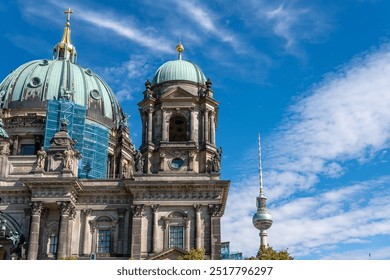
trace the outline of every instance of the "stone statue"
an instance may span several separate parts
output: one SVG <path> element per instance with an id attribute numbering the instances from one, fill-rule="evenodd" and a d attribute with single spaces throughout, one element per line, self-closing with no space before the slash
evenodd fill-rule
<path id="1" fill-rule="evenodd" d="M 128 166 L 126 162 L 123 162 L 122 169 L 122 177 L 125 178 L 127 177 L 128 170 Z"/>
<path id="2" fill-rule="evenodd" d="M 11 231 L 10 232 L 10 236 L 6 239 L 8 239 L 12 241 L 13 248 L 17 248 L 18 244 L 19 246 L 20 240 L 20 236 L 18 232 L 16 230 L 15 232 Z"/>
<path id="3" fill-rule="evenodd" d="M 214 154 L 212 157 L 211 162 L 211 171 L 214 172 L 220 172 L 221 159 L 222 151 L 222 147 L 220 147 Z"/>
<path id="4" fill-rule="evenodd" d="M 37 152 L 37 169 L 42 170 L 44 169 L 45 161 L 45 159 L 47 155 L 46 150 L 45 152 L 44 147 L 40 147 L 42 148 Z"/>
<path id="5" fill-rule="evenodd" d="M 72 161 L 75 155 L 74 151 L 70 148 L 72 147 L 68 147 L 64 152 L 64 157 L 65 155 L 64 162 L 64 167 L 70 169 L 72 169 L 73 165 L 73 163 Z"/>
<path id="6" fill-rule="evenodd" d="M 135 165 L 136 172 L 141 173 L 143 173 L 144 160 L 141 153 L 137 150 L 135 156 L 135 163 L 136 167 Z"/>
<path id="7" fill-rule="evenodd" d="M 134 179 L 135 171 L 135 166 L 134 162 L 133 157 L 130 157 L 128 172 L 128 174 L 129 178 Z"/>

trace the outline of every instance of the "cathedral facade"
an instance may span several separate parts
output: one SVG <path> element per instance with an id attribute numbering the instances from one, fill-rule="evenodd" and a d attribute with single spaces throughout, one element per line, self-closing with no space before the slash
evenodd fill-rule
<path id="1" fill-rule="evenodd" d="M 62 259 L 70 257 L 80 259 L 94 258 L 103 259 L 176 259 L 194 248 L 205 248 L 205 259 L 221 259 L 221 220 L 226 204 L 230 181 L 220 179 L 222 149 L 217 146 L 215 133 L 217 125 L 218 104 L 213 95 L 212 84 L 197 65 L 182 59 L 183 45 L 177 45 L 178 59 L 167 62 L 157 69 L 152 81 L 146 81 L 142 100 L 138 103 L 142 124 L 142 142 L 139 148 L 134 147 L 128 126 L 128 120 L 114 94 L 105 81 L 90 69 L 77 65 L 77 53 L 70 36 L 70 9 L 62 39 L 54 48 L 53 59 L 36 60 L 23 64 L 6 77 L 0 85 L 1 118 L 0 123 L 0 259 Z"/>

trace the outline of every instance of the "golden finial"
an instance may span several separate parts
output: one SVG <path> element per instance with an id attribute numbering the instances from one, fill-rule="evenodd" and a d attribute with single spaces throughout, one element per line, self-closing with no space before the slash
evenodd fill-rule
<path id="1" fill-rule="evenodd" d="M 176 47 L 176 51 L 180 54 L 178 54 L 178 59 L 181 60 L 182 58 L 182 52 L 184 51 L 184 47 L 182 43 L 180 41 L 179 43 Z"/>

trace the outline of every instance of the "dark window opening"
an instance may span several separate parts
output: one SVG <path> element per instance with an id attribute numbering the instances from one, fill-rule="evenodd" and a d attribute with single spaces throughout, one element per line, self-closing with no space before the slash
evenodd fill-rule
<path id="1" fill-rule="evenodd" d="M 169 126 L 169 141 L 187 141 L 187 126 L 186 119 L 182 116 L 176 116 L 171 118 Z"/>
<path id="2" fill-rule="evenodd" d="M 26 145 L 21 145 L 21 154 L 24 155 L 34 155 L 35 153 L 36 148 L 34 144 L 30 144 Z"/>

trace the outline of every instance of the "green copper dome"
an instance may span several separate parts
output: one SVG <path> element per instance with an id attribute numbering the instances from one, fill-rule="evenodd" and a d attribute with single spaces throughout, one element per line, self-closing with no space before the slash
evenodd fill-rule
<path id="1" fill-rule="evenodd" d="M 195 64 L 186 60 L 182 60 L 182 56 L 181 54 L 184 50 L 183 44 L 179 43 L 175 49 L 179 52 L 179 56 L 177 60 L 169 61 L 160 66 L 156 72 L 152 81 L 152 85 L 153 85 L 169 81 L 188 81 L 193 82 L 199 84 L 205 84 L 206 80 L 205 76 L 201 69 Z"/>
<path id="2" fill-rule="evenodd" d="M 122 112 L 119 104 L 114 94 L 108 85 L 97 75 L 90 70 L 65 59 L 63 60 L 37 60 L 26 63 L 20 66 L 9 74 L 0 85 L 0 100 L 2 108 L 23 108 L 25 104 L 29 106 L 40 106 L 44 105 L 44 101 L 64 99 L 72 101 L 84 107 L 88 110 L 94 110 L 97 117 L 103 118 L 112 121 L 116 123 L 122 119 Z"/>
<path id="3" fill-rule="evenodd" d="M 206 82 L 206 78 L 201 69 L 195 64 L 188 61 L 182 60 L 175 60 L 173 61 L 169 61 L 160 66 L 156 72 L 152 82 L 153 86 L 155 84 L 162 83 L 168 81 L 178 81 L 176 80 L 184 81 L 188 81 L 200 84 L 204 84 Z"/>

